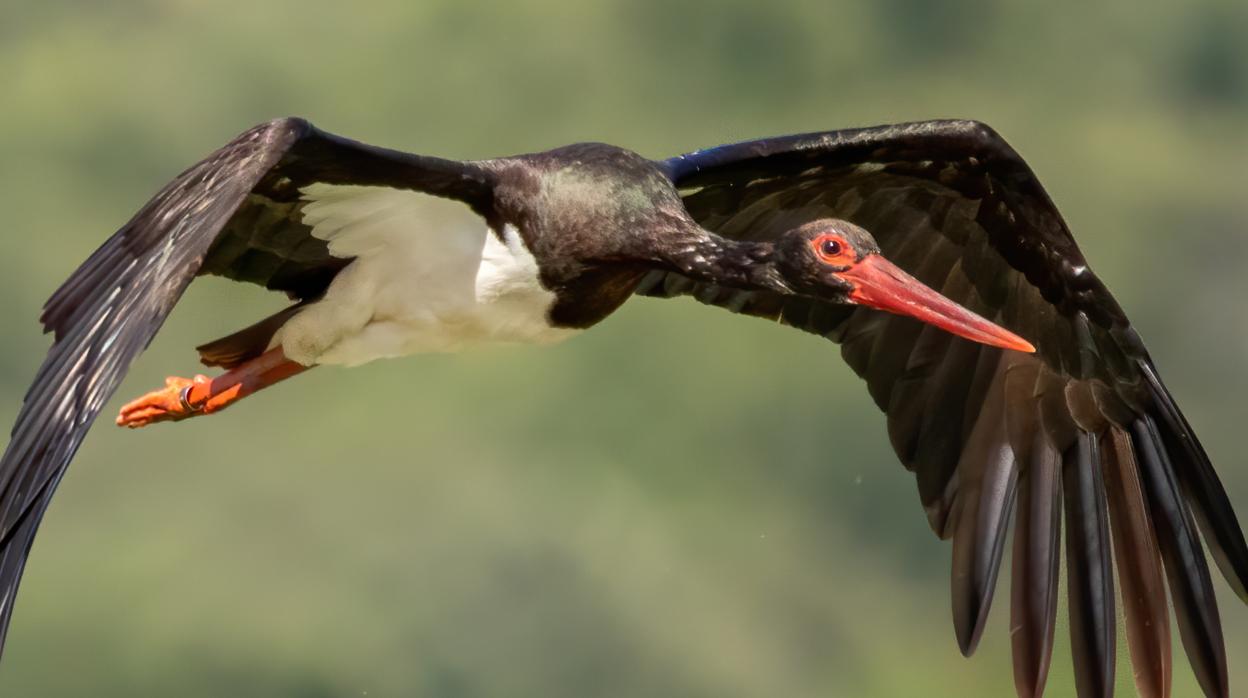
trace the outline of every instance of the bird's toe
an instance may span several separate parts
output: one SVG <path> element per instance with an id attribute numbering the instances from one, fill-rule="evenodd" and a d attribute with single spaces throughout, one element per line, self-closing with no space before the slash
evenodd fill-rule
<path id="1" fill-rule="evenodd" d="M 131 428 L 136 428 L 157 422 L 178 420 L 186 418 L 196 413 L 183 399 L 183 391 L 196 384 L 209 381 L 208 377 L 200 375 L 192 379 L 177 377 L 166 378 L 165 387 L 148 393 L 123 405 L 116 420 L 116 425 Z"/>

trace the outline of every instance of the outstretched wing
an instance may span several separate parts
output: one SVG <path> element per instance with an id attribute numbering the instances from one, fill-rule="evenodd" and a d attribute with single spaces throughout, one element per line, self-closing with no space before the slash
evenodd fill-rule
<path id="1" fill-rule="evenodd" d="M 300 299 L 318 296 L 345 261 L 329 256 L 324 242 L 312 237 L 298 215 L 301 188 L 311 183 L 372 185 L 414 190 L 461 199 L 477 210 L 486 210 L 492 197 L 488 173 L 471 165 L 405 154 L 357 143 L 320 131 L 301 119 L 288 118 L 265 123 L 246 132 L 172 181 L 106 242 L 57 290 L 45 306 L 42 321 L 56 338 L 25 399 L 0 464 L 0 644 L 6 632 L 25 560 L 40 519 L 66 467 L 106 400 L 111 396 L 134 358 L 146 347 L 196 273 L 210 273 L 262 284 Z"/>
<path id="2" fill-rule="evenodd" d="M 1027 165 L 994 131 L 974 121 L 937 121 L 760 140 L 694 152 L 662 163 L 693 217 L 706 228 L 735 239 L 767 239 L 815 218 L 849 219 L 874 234 L 887 257 L 951 299 L 1023 336 L 1039 348 L 1034 357 L 978 345 L 903 317 L 865 309 L 699 284 L 673 273 L 653 272 L 638 289 L 651 296 L 689 295 L 743 313 L 771 318 L 832 339 L 887 416 L 889 437 L 902 463 L 915 473 L 923 506 L 937 535 L 953 539 L 953 605 L 957 639 L 964 654 L 973 652 L 984 626 L 1012 510 L 1015 518 L 1012 620 L 1016 682 L 1020 695 L 1039 695 L 1047 675 L 1055 617 L 1061 520 L 1065 511 L 1072 642 L 1080 696 L 1100 696 L 1112 689 L 1115 653 L 1115 598 L 1111 549 L 1117 561 L 1131 653 L 1142 695 L 1168 695 L 1170 672 L 1167 579 L 1184 647 L 1207 695 L 1227 694 L 1226 662 L 1219 617 L 1196 524 L 1236 594 L 1248 601 L 1248 549 L 1225 492 L 1196 437 L 1168 393 L 1138 336 L 1107 289 L 1090 270 L 1057 210 Z"/>

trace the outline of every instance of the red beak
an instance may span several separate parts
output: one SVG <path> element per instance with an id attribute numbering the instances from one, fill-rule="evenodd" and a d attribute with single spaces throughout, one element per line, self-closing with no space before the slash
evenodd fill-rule
<path id="1" fill-rule="evenodd" d="M 878 254 L 869 254 L 848 270 L 839 273 L 840 277 L 854 284 L 855 288 L 849 294 L 849 298 L 855 303 L 901 315 L 912 317 L 961 337 L 987 345 L 1030 353 L 1035 353 L 1034 345 L 942 296 Z"/>

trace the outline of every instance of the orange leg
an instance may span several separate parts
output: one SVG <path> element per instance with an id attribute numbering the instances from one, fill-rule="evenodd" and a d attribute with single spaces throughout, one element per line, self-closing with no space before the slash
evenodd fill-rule
<path id="1" fill-rule="evenodd" d="M 191 379 L 172 377 L 166 378 L 166 387 L 149 393 L 123 406 L 115 422 L 120 426 L 136 428 L 163 421 L 176 421 L 219 411 L 248 395 L 310 368 L 287 359 L 279 346 L 214 378 L 198 375 Z"/>

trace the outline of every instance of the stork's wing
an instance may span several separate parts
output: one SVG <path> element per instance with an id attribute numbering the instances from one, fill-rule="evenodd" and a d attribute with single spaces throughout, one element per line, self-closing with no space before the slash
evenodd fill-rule
<path id="1" fill-rule="evenodd" d="M 53 294 L 42 313 L 45 330 L 55 332 L 55 341 L 26 396 L 0 464 L 0 643 L 8 626 L 22 569 L 38 523 L 69 461 L 105 402 L 112 394 L 134 358 L 145 348 L 196 273 L 211 273 L 267 285 L 301 299 L 318 296 L 345 261 L 330 256 L 323 241 L 313 238 L 298 217 L 299 189 L 312 182 L 386 186 L 457 198 L 482 211 L 492 197 L 487 173 L 468 165 L 376 148 L 330 135 L 299 119 L 282 119 L 253 128 L 174 179 L 103 245 Z"/>
<path id="2" fill-rule="evenodd" d="M 1039 695 L 1047 673 L 1055 618 L 1061 519 L 1064 508 L 1072 640 L 1080 696 L 1106 696 L 1113 686 L 1115 623 L 1111 530 L 1137 684 L 1144 696 L 1168 695 L 1170 673 L 1167 578 L 1183 644 L 1205 693 L 1221 696 L 1228 692 L 1221 626 L 1196 523 L 1225 577 L 1240 597 L 1248 601 L 1248 550 L 1229 501 L 1204 451 L 1166 389 L 1138 336 L 1102 282 L 1091 272 L 1054 205 L 1026 164 L 993 130 L 976 122 L 944 121 L 768 139 L 708 149 L 663 162 L 697 222 L 729 238 L 766 239 L 814 218 L 845 218 L 873 232 L 886 256 L 943 294 L 1035 343 L 1034 357 L 975 344 L 906 318 L 871 310 L 697 284 L 673 273 L 653 272 L 638 291 L 659 297 L 686 294 L 739 312 L 771 318 L 835 340 L 887 417 L 890 439 L 901 461 L 914 472 L 930 524 L 940 536 L 953 539 L 953 604 L 956 633 L 963 653 L 973 652 L 985 624 L 1010 515 L 1015 508 L 1012 619 L 1016 683 L 1021 695 Z"/>

